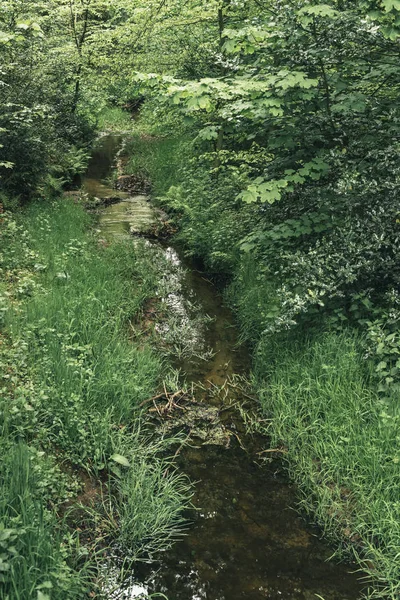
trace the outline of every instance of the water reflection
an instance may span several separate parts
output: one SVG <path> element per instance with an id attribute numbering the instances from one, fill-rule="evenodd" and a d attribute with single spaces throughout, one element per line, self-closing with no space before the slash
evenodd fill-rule
<path id="1" fill-rule="evenodd" d="M 110 559 L 110 562 L 104 565 L 103 572 L 104 580 L 100 581 L 104 597 L 110 600 L 141 600 L 147 598 L 149 591 L 147 586 L 136 582 L 133 574 L 130 575 L 124 578 L 123 585 L 121 585 L 121 570 L 113 564 Z"/>
<path id="2" fill-rule="evenodd" d="M 122 237 L 127 237 L 130 235 L 139 234 L 147 231 L 151 226 L 157 222 L 157 218 L 154 210 L 145 196 L 137 195 L 139 196 L 128 197 L 119 202 L 110 205 L 103 210 L 99 220 L 99 224 L 105 237 L 109 238 Z"/>

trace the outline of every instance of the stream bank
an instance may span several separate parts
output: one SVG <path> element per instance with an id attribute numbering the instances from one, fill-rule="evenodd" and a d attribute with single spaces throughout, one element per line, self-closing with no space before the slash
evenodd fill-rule
<path id="1" fill-rule="evenodd" d="M 238 345 L 238 336 L 233 317 L 213 285 L 171 246 L 147 240 L 142 242 L 160 265 L 160 286 L 152 319 L 161 346 L 165 345 L 175 368 L 180 369 L 189 386 L 193 383 L 191 403 L 215 409 L 214 417 L 228 434 L 222 444 L 192 433 L 189 446 L 182 449 L 176 459 L 180 469 L 197 483 L 194 501 L 197 510 L 191 513 L 193 524 L 185 538 L 170 550 L 154 556 L 151 565 L 138 567 L 116 587 L 111 598 L 139 598 L 143 594 L 163 593 L 172 600 L 227 600 L 275 598 L 294 598 L 357 599 L 362 591 L 356 575 L 350 573 L 351 567 L 325 562 L 333 552 L 318 539 L 318 533 L 305 525 L 293 509 L 296 504 L 296 493 L 282 474 L 279 461 L 259 461 L 264 446 L 246 430 L 236 404 L 248 404 L 248 388 L 236 382 L 244 381 L 250 367 L 247 349 Z M 120 196 L 121 201 L 105 208 L 100 215 L 99 226 L 102 235 L 111 243 L 113 239 L 129 238 L 130 233 L 144 233 L 157 216 L 147 197 L 129 195 Z M 115 195 L 115 189 L 104 184 L 104 179 L 112 173 L 113 157 L 122 141 L 117 137 L 109 136 L 102 139 L 93 156 L 84 185 L 88 193 L 104 199 Z M 190 434 L 196 425 L 181 423 L 182 428 Z M 184 402 L 175 412 L 186 411 Z M 164 312 L 168 318 L 157 321 Z M 204 412 L 197 420 L 204 422 Z"/>
<path id="2" fill-rule="evenodd" d="M 143 427 L 139 405 L 157 392 L 164 363 L 163 357 L 144 339 L 133 340 L 126 331 L 129 321 L 139 322 L 144 303 L 156 293 L 159 276 L 148 255 L 132 244 L 104 244 L 93 229 L 93 221 L 76 199 L 42 199 L 13 214 L 6 212 L 0 218 L 0 387 L 0 446 L 2 461 L 0 484 L 0 598 L 18 600 L 79 600 L 101 596 L 95 575 L 103 569 L 104 555 L 112 542 L 122 544 L 132 558 L 167 547 L 181 532 L 184 524 L 183 511 L 190 506 L 191 488 L 186 477 L 175 472 L 167 458 L 172 451 L 170 439 L 149 439 Z"/>

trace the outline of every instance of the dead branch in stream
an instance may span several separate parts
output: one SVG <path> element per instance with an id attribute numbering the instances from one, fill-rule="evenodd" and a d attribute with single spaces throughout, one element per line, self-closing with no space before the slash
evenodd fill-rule
<path id="1" fill-rule="evenodd" d="M 152 403 L 153 407 L 148 410 L 149 413 L 157 412 L 160 417 L 168 416 L 174 409 L 185 411 L 185 407 L 178 403 L 184 400 L 186 401 L 195 402 L 195 399 L 182 389 L 172 393 L 167 391 L 165 384 L 164 385 L 164 391 L 142 402 L 139 406 L 142 407 Z"/>

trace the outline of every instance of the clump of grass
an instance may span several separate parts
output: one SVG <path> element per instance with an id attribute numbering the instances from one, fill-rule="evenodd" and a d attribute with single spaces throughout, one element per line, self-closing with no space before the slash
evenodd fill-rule
<path id="1" fill-rule="evenodd" d="M 372 374 L 362 357 L 360 337 L 350 332 L 342 333 L 324 333 L 307 342 L 295 342 L 291 339 L 262 342 L 258 348 L 255 370 L 263 409 L 274 418 L 270 431 L 273 445 L 283 444 L 287 450 L 286 456 L 291 477 L 299 487 L 301 508 L 316 518 L 324 533 L 334 539 L 344 553 L 352 554 L 370 575 L 376 586 L 371 593 L 379 597 L 396 598 L 400 590 L 399 564 L 400 542 L 400 505 L 398 497 L 400 486 L 400 438 L 398 434 L 400 417 L 398 397 L 394 394 L 383 399 L 374 392 L 371 383 Z"/>
<path id="2" fill-rule="evenodd" d="M 57 529 L 54 515 L 44 506 L 39 492 L 41 481 L 33 467 L 33 458 L 38 459 L 23 442 L 9 445 L 3 457 L 0 504 L 0 546 L 1 550 L 0 567 L 1 597 L 19 600 L 46 600 L 50 598 L 64 599 L 81 598 L 82 593 L 89 590 L 89 567 L 83 563 L 77 568 L 79 561 L 79 552 L 75 553 L 75 560 L 66 561 L 68 552 L 66 541 Z M 6 449 L 2 437 L 2 450 Z"/>
<path id="3" fill-rule="evenodd" d="M 148 557 L 157 552 L 171 546 L 184 532 L 187 524 L 182 518 L 182 505 L 189 506 L 193 491 L 188 478 L 175 469 L 172 458 L 154 458 L 163 455 L 174 445 L 183 443 L 182 437 L 153 439 L 149 437 L 144 445 L 141 433 L 137 429 L 133 442 L 125 452 L 129 458 L 130 465 L 126 477 L 120 480 L 119 491 L 115 508 L 118 514 L 119 538 L 122 544 L 129 549 L 131 557 Z"/>
<path id="4" fill-rule="evenodd" d="M 119 107 L 106 106 L 100 113 L 97 118 L 97 129 L 100 131 L 116 131 L 114 132 L 129 131 L 132 129 L 133 125 L 132 117 L 129 112 Z"/>
<path id="5" fill-rule="evenodd" d="M 129 159 L 124 167 L 126 173 L 136 175 L 152 182 L 153 191 L 155 196 L 161 196 L 167 193 L 171 186 L 176 184 L 178 178 L 177 173 L 182 164 L 182 157 L 187 146 L 187 142 L 184 138 L 180 137 L 173 138 L 169 137 L 153 137 L 136 134 L 126 143 L 125 152 Z"/>

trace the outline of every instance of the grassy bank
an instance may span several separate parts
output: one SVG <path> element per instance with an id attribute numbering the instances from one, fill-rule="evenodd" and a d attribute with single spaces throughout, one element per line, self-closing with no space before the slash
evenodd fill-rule
<path id="1" fill-rule="evenodd" d="M 301 509 L 317 522 L 324 532 L 337 546 L 339 557 L 350 555 L 358 561 L 376 585 L 374 596 L 396 598 L 399 592 L 399 569 L 397 560 L 400 541 L 400 506 L 398 500 L 398 491 L 400 484 L 400 443 L 398 435 L 399 415 L 397 397 L 380 400 L 373 382 L 373 374 L 362 358 L 362 345 L 358 334 L 348 331 L 341 333 L 320 333 L 315 339 L 262 341 L 257 348 L 255 363 L 255 376 L 262 406 L 266 413 L 274 417 L 270 432 L 273 447 L 282 447 L 291 478 L 298 485 Z"/>
<path id="2" fill-rule="evenodd" d="M 134 142 L 135 154 L 127 165 L 127 172 L 141 172 L 153 182 L 154 194 L 162 206 L 166 207 L 179 230 L 177 238 L 188 254 L 201 259 L 210 273 L 230 282 L 225 295 L 236 312 L 243 336 L 254 351 L 254 380 L 263 411 L 272 420 L 268 431 L 273 447 L 280 447 L 291 477 L 298 485 L 300 506 L 334 544 L 340 557 L 355 558 L 371 585 L 369 593 L 377 597 L 397 598 L 400 588 L 400 573 L 398 565 L 400 538 L 398 493 L 400 482 L 400 451 L 398 433 L 398 390 L 377 376 L 383 363 L 376 364 L 381 352 L 394 337 L 386 331 L 387 321 L 379 321 L 379 346 L 371 350 L 371 323 L 363 311 L 367 307 L 371 315 L 383 314 L 365 301 L 352 300 L 349 313 L 345 301 L 335 301 L 327 308 L 310 294 L 310 305 L 295 305 L 302 282 L 294 280 L 292 297 L 273 272 L 271 248 L 275 242 L 284 259 L 285 243 L 295 255 L 296 245 L 311 243 L 304 236 L 304 225 L 291 221 L 279 224 L 279 208 L 268 209 L 279 225 L 270 226 L 272 233 L 259 230 L 253 238 L 248 234 L 264 221 L 266 209 L 238 204 L 235 178 L 227 174 L 211 175 L 198 158 L 193 165 L 187 158 L 194 155 L 189 142 L 151 138 L 145 135 Z M 300 272 L 302 264 L 300 253 L 293 259 L 293 273 Z M 287 310 L 287 316 L 280 317 L 281 306 Z M 146 131 L 145 119 L 140 126 Z M 168 172 L 168 160 L 172 166 Z"/>
<path id="3" fill-rule="evenodd" d="M 127 556 L 136 557 L 168 545 L 182 527 L 181 513 L 191 495 L 187 481 L 176 473 L 164 456 L 169 446 L 162 440 L 152 441 L 144 430 L 140 417 L 140 403 L 153 395 L 160 382 L 162 359 L 149 345 L 140 341 L 134 343 L 129 335 L 130 324 L 139 320 L 144 301 L 155 293 L 158 269 L 138 246 L 119 244 L 108 247 L 92 232 L 90 219 L 79 205 L 69 200 L 60 200 L 52 203 L 41 201 L 17 214 L 1 214 L 0 265 L 1 269 L 0 312 L 1 316 L 0 359 L 2 366 L 1 435 L 0 444 L 5 463 L 0 482 L 0 542 L 1 546 L 0 573 L 3 597 L 17 600 L 82 598 L 85 592 L 95 591 L 96 562 L 104 559 L 103 551 L 110 543 L 121 542 Z M 91 498 L 84 484 L 88 477 L 95 492 Z"/>

